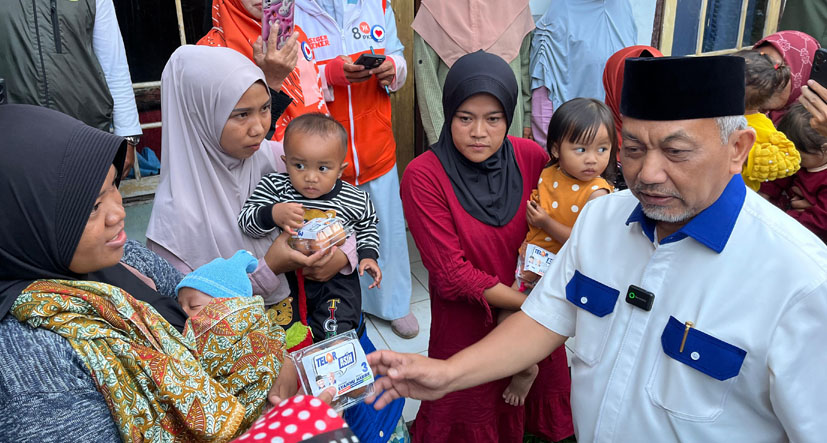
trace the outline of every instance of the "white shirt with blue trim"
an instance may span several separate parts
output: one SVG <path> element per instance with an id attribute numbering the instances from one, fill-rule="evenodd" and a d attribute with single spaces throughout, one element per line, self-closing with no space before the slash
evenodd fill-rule
<path id="1" fill-rule="evenodd" d="M 573 228 L 571 236 L 521 309 L 548 329 L 574 339 L 572 366 L 572 408 L 578 441 L 605 442 L 681 441 L 686 442 L 736 442 L 824 441 L 827 431 L 827 351 L 823 348 L 827 333 L 827 246 L 805 228 L 747 188 L 737 174 L 716 202 L 675 233 L 655 243 L 654 222 L 643 215 L 637 199 L 627 190 L 589 202 Z M 650 312 L 625 301 L 630 284 L 655 294 Z M 694 323 L 687 331 L 686 322 Z"/>

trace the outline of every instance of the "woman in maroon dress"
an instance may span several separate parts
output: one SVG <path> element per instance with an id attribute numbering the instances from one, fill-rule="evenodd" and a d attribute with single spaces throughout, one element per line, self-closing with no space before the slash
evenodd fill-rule
<path id="1" fill-rule="evenodd" d="M 448 72 L 443 93 L 443 108 L 446 121 L 438 142 L 407 166 L 401 184 L 401 194 L 407 222 L 429 274 L 432 319 L 429 357 L 445 359 L 484 337 L 495 327 L 497 309 L 518 310 L 526 296 L 511 289 L 518 249 L 528 230 L 525 213 L 526 202 L 549 158 L 539 145 L 529 140 L 506 136 L 517 101 L 518 85 L 508 65 L 497 56 L 480 51 L 461 57 Z M 509 406 L 503 399 L 503 393 L 509 383 L 508 378 L 447 395 L 438 401 L 423 401 L 413 426 L 412 435 L 415 442 L 450 442 L 461 441 L 521 442 L 525 429 L 555 441 L 573 434 L 569 398 L 570 382 L 564 349 L 560 348 L 539 365 L 540 371 L 524 407 Z"/>

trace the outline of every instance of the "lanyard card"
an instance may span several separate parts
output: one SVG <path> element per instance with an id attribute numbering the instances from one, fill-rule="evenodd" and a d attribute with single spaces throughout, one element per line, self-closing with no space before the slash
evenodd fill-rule
<path id="1" fill-rule="evenodd" d="M 528 244 L 526 248 L 524 266 L 524 270 L 532 272 L 542 277 L 548 268 L 556 255 L 544 249 L 532 244 Z"/>
<path id="2" fill-rule="evenodd" d="M 299 372 L 301 383 L 306 394 L 317 396 L 332 385 L 338 389 L 331 405 L 336 411 L 341 411 L 357 404 L 373 391 L 374 376 L 367 362 L 366 357 L 355 331 L 351 330 L 289 354 Z"/>

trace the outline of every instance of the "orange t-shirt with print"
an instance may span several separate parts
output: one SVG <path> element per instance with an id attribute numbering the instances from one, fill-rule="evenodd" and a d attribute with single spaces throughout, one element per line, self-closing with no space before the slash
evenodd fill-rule
<path id="1" fill-rule="evenodd" d="M 571 177 L 562 172 L 558 164 L 547 167 L 543 170 L 538 181 L 537 189 L 533 190 L 531 196 L 532 200 L 538 202 L 550 217 L 564 225 L 569 227 L 573 226 L 580 212 L 593 192 L 602 188 L 612 193 L 613 188 L 605 179 L 598 177 L 586 182 Z M 559 251 L 563 244 L 557 241 L 539 227 L 530 226 L 525 242 L 535 245 L 555 254 Z"/>

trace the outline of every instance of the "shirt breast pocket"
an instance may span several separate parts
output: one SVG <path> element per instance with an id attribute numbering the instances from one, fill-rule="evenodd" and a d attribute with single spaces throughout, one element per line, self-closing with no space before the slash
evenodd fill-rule
<path id="1" fill-rule="evenodd" d="M 610 315 L 613 311 L 619 295 L 619 291 L 575 271 L 574 275 L 566 286 L 566 299 L 579 308 L 576 320 L 575 340 L 573 351 L 577 357 L 590 367 L 599 362 L 602 356 L 614 317 Z"/>
<path id="2" fill-rule="evenodd" d="M 646 388 L 651 400 L 677 418 L 701 422 L 712 422 L 721 414 L 728 395 L 737 378 L 746 355 L 746 351 L 696 329 L 690 327 L 681 353 L 681 346 L 686 327 L 671 315 L 661 337 L 661 344 L 664 352 L 658 355 Z"/>

